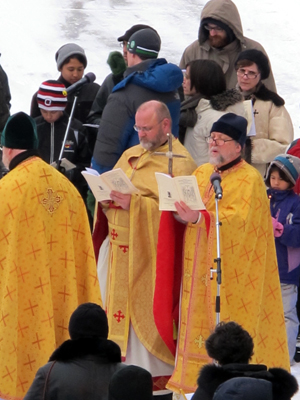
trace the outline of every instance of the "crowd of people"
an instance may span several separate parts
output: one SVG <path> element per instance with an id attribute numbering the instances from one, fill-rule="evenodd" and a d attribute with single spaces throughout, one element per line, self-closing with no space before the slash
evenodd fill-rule
<path id="1" fill-rule="evenodd" d="M 202 9 L 198 39 L 185 49 L 178 66 L 159 56 L 162 44 L 158 31 L 149 25 L 135 24 L 118 38 L 124 52 L 111 51 L 107 60 L 112 72 L 98 85 L 91 76 L 84 77 L 87 60 L 85 50 L 76 43 L 66 43 L 54 54 L 60 77 L 48 77 L 32 97 L 30 115 L 20 112 L 10 116 L 11 98 L 6 74 L 0 66 L 1 198 L 0 219 L 0 400 L 82 399 L 121 400 L 128 399 L 155 400 L 185 399 L 185 394 L 194 393 L 193 400 L 220 399 L 290 399 L 298 389 L 297 381 L 289 372 L 294 362 L 299 327 L 298 292 L 300 273 L 300 143 L 294 139 L 293 125 L 283 98 L 277 94 L 271 63 L 262 45 L 244 36 L 239 13 L 232 0 L 209 0 Z M 114 177 L 117 190 L 110 190 L 110 200 L 98 201 L 82 174 L 86 168 L 94 168 L 94 174 L 121 170 L 136 188 L 133 194 L 123 190 L 125 181 Z M 172 210 L 162 207 L 156 172 L 175 178 L 184 197 L 174 200 L 171 185 L 164 203 L 173 204 Z M 188 206 L 197 196 L 187 177 L 192 175 L 204 207 Z"/>

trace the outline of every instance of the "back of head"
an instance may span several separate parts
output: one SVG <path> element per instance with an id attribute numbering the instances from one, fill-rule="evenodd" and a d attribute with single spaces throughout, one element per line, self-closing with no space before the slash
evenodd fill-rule
<path id="1" fill-rule="evenodd" d="M 48 111 L 64 111 L 67 105 L 67 97 L 62 94 L 65 89 L 65 85 L 60 82 L 55 80 L 48 80 L 41 84 L 37 93 L 37 100 L 39 108 Z"/>
<path id="2" fill-rule="evenodd" d="M 55 59 L 57 63 L 57 68 L 60 72 L 62 66 L 64 65 L 67 59 L 72 58 L 77 58 L 77 56 L 84 66 L 85 69 L 87 65 L 87 60 L 84 49 L 78 45 L 74 43 L 67 43 L 59 48 L 55 55 Z"/>
<path id="3" fill-rule="evenodd" d="M 94 303 L 85 303 L 78 306 L 76 310 L 71 315 L 68 328 L 71 339 L 74 340 L 82 338 L 93 338 L 95 337 L 100 338 L 107 339 L 108 335 L 108 322 L 106 314 L 104 310 L 98 305 Z"/>
<path id="4" fill-rule="evenodd" d="M 237 115 L 233 113 L 227 113 L 221 117 L 212 125 L 211 132 L 217 132 L 225 134 L 233 139 L 237 142 L 243 147 L 246 141 L 247 129 L 247 120 L 243 117 Z"/>
<path id="5" fill-rule="evenodd" d="M 270 66 L 269 61 L 267 57 L 262 51 L 254 49 L 251 49 L 243 51 L 238 55 L 238 57 L 235 63 L 236 69 L 237 69 L 242 66 L 248 66 L 254 63 L 256 64 L 261 75 L 261 80 L 267 79 L 270 73 Z"/>
<path id="6" fill-rule="evenodd" d="M 208 355 L 222 365 L 233 363 L 242 363 L 247 364 L 250 360 L 253 354 L 253 350 L 254 346 L 253 341 L 249 333 L 238 324 L 232 321 L 226 323 L 222 322 L 217 325 L 214 332 L 207 338 L 205 345 Z"/>
<path id="7" fill-rule="evenodd" d="M 300 160 L 299 158 L 289 154 L 283 154 L 279 155 L 271 162 L 266 174 L 265 182 L 268 187 L 270 187 L 270 178 L 272 167 L 274 166 L 278 167 L 279 171 L 280 169 L 287 179 L 287 181 L 291 182 L 292 186 L 294 186 L 295 185 L 297 180 L 300 175 Z"/>
<path id="8" fill-rule="evenodd" d="M 213 400 L 273 400 L 272 389 L 272 383 L 266 380 L 253 378 L 247 378 L 244 377 L 240 378 L 233 378 L 220 385 L 215 392 Z"/>
<path id="9" fill-rule="evenodd" d="M 195 88 L 197 93 L 199 93 L 205 98 L 209 99 L 213 96 L 223 92 L 226 90 L 226 79 L 221 67 L 214 61 L 208 60 L 202 60 L 194 60 L 189 63 L 190 71 L 191 89 Z"/>
<path id="10" fill-rule="evenodd" d="M 12 149 L 19 149 L 23 150 L 38 149 L 38 139 L 36 125 L 35 121 L 28 115 L 23 112 L 19 112 L 9 117 L 3 130 L 1 136 L 1 142 L 2 146 Z"/>
<path id="11" fill-rule="evenodd" d="M 142 59 L 156 59 L 160 50 L 161 44 L 161 40 L 157 32 L 152 29 L 147 28 L 138 31 L 133 34 L 129 39 L 127 46 L 128 52 L 134 54 L 138 55 Z"/>
<path id="12" fill-rule="evenodd" d="M 110 381 L 109 385 L 109 389 L 108 400 L 152 400 L 152 392 L 153 388 L 152 377 L 150 373 L 146 370 L 138 366 L 130 365 L 115 372 Z"/>
<path id="13" fill-rule="evenodd" d="M 143 29 L 147 29 L 147 28 L 151 29 L 157 33 L 156 30 L 151 27 L 151 26 L 143 24 L 138 24 L 134 25 L 129 29 L 121 36 L 116 39 L 120 42 L 121 42 L 125 41 L 128 42 L 131 36 L 136 32 Z"/>

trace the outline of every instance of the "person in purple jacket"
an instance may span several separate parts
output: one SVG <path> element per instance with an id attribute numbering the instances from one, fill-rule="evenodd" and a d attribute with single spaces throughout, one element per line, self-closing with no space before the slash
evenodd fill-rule
<path id="1" fill-rule="evenodd" d="M 300 174 L 300 159 L 288 154 L 283 154 L 278 156 L 271 162 L 266 175 L 265 183 L 269 188 L 267 192 L 270 200 L 270 208 L 271 212 L 277 257 L 283 304 L 289 351 L 290 363 L 294 364 L 294 359 L 299 323 L 296 307 L 300 273 L 300 197 L 292 190 Z"/>

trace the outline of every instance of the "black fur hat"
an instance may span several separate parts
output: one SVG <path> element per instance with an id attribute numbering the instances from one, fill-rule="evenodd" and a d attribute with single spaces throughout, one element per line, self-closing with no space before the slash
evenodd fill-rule
<path id="1" fill-rule="evenodd" d="M 240 60 L 247 60 L 252 62 L 256 64 L 257 65 L 261 75 L 261 80 L 267 79 L 270 73 L 270 66 L 269 61 L 266 55 L 261 51 L 254 49 L 250 49 L 248 50 L 242 51 L 239 55 L 235 63 L 236 67 Z"/>
<path id="2" fill-rule="evenodd" d="M 104 310 L 98 305 L 94 303 L 85 303 L 78 306 L 76 310 L 71 315 L 68 328 L 71 339 L 74 340 L 82 338 L 88 338 L 97 337 L 107 339 L 108 335 L 108 322 L 106 314 Z"/>

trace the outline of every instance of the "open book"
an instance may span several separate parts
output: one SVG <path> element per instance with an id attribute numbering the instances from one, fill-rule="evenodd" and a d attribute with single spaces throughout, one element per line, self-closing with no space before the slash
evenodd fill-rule
<path id="1" fill-rule="evenodd" d="M 196 177 L 194 175 L 190 176 L 178 176 L 173 178 L 166 174 L 156 172 L 155 174 L 158 185 L 159 195 L 159 209 L 166 211 L 177 211 L 174 204 L 177 200 L 178 202 L 183 201 L 193 210 L 204 210 L 205 208 L 200 195 Z"/>
<path id="2" fill-rule="evenodd" d="M 97 171 L 86 167 L 86 170 L 81 172 L 88 184 L 97 201 L 101 201 L 110 200 L 110 194 L 112 190 L 120 192 L 124 194 L 128 194 L 137 193 L 138 189 L 133 185 L 122 169 L 118 168 L 104 173 L 100 175 Z"/>

